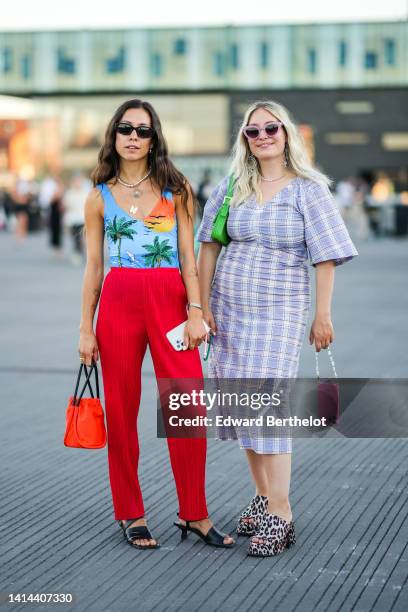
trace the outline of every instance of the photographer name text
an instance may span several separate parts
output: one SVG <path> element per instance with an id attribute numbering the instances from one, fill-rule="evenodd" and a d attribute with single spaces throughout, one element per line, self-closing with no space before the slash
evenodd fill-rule
<path id="1" fill-rule="evenodd" d="M 169 425 L 173 427 L 210 427 L 214 426 L 221 427 L 262 427 L 266 426 L 271 427 L 306 427 L 327 426 L 326 417 L 319 418 L 310 416 L 306 418 L 301 418 L 296 416 L 292 416 L 284 418 L 279 418 L 272 415 L 262 415 L 252 418 L 245 418 L 218 415 L 214 418 L 206 416 L 196 416 L 191 418 L 181 417 L 177 415 L 173 415 L 169 417 Z"/>

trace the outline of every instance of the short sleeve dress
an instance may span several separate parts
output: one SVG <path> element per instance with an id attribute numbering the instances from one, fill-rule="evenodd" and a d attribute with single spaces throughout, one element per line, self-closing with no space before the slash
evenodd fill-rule
<path id="1" fill-rule="evenodd" d="M 312 265 L 332 259 L 338 267 L 359 254 L 351 240 L 335 201 L 328 187 L 309 179 L 295 177 L 268 202 L 259 206 L 254 195 L 236 207 L 230 207 L 227 228 L 231 241 L 220 256 L 211 287 L 210 304 L 217 326 L 217 334 L 213 339 L 208 364 L 208 377 L 213 378 L 294 378 L 297 374 L 300 354 L 308 318 L 311 299 L 308 258 Z M 211 234 L 214 218 L 224 199 L 228 181 L 227 176 L 214 190 L 205 206 L 197 237 L 200 242 L 212 242 Z M 259 453 L 278 453 L 291 452 L 291 437 L 262 439 L 240 432 L 238 436 L 241 448 L 249 448 Z"/>

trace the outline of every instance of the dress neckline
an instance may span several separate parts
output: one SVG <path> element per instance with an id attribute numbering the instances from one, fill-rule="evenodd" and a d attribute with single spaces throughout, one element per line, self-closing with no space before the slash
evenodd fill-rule
<path id="1" fill-rule="evenodd" d="M 143 223 L 147 218 L 151 216 L 154 211 L 157 207 L 162 201 L 163 197 L 163 193 L 162 192 L 160 197 L 153 206 L 148 215 L 144 216 L 142 219 L 136 218 L 129 214 L 129 212 L 123 209 L 118 203 L 113 193 L 107 183 L 105 183 L 105 185 L 108 191 L 115 206 L 119 209 L 128 217 L 134 221 L 138 221 Z"/>
<path id="2" fill-rule="evenodd" d="M 271 202 L 278 196 L 293 184 L 296 180 L 300 178 L 297 174 L 295 177 L 294 177 L 271 198 L 267 200 L 261 204 L 258 204 L 255 200 L 255 204 L 257 207 L 262 209 L 265 205 Z"/>

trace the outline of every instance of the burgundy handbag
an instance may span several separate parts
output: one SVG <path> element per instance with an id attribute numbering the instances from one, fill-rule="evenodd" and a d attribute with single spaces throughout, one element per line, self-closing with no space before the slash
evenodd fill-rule
<path id="1" fill-rule="evenodd" d="M 317 417 L 320 419 L 324 417 L 326 418 L 326 426 L 331 426 L 337 424 L 339 421 L 340 408 L 339 387 L 338 383 L 326 382 L 320 382 L 320 376 L 318 360 L 318 352 L 315 352 L 316 364 L 316 376 L 318 381 L 317 390 Z M 338 378 L 333 357 L 329 346 L 327 351 L 334 375 L 335 378 Z"/>

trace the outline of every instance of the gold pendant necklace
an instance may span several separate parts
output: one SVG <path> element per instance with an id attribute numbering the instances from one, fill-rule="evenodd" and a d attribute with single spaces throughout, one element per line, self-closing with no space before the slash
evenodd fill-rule
<path id="1" fill-rule="evenodd" d="M 117 176 L 117 179 L 120 184 L 128 188 L 130 188 L 134 189 L 134 188 L 139 186 L 142 182 L 148 178 L 151 172 L 150 168 L 148 172 L 148 173 L 138 181 L 137 182 L 132 184 L 125 181 L 119 176 Z M 135 189 L 132 194 L 135 199 L 139 198 L 142 194 L 141 190 L 139 189 Z M 133 205 L 130 210 L 130 211 L 133 215 L 132 211 Z M 134 209 L 137 210 L 137 207 Z"/>

